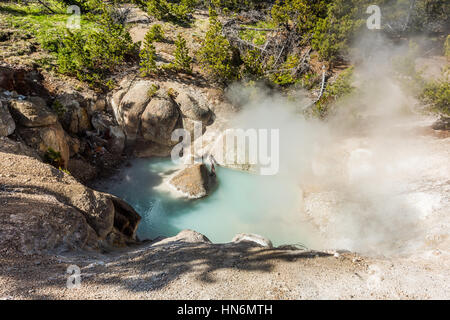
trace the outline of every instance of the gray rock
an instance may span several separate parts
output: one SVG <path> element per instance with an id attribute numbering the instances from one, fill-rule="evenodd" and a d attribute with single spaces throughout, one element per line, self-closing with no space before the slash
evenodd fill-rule
<path id="1" fill-rule="evenodd" d="M 4 106 L 0 100 L 0 137 L 3 137 L 11 135 L 14 131 L 16 127 L 14 121 L 9 112 L 5 104 Z"/>
<path id="2" fill-rule="evenodd" d="M 269 248 L 273 248 L 273 246 L 272 242 L 268 239 L 262 236 L 256 234 L 252 234 L 240 233 L 242 234 L 237 234 L 232 240 L 233 243 L 248 242 L 254 243 L 260 246 L 266 247 Z"/>
<path id="3" fill-rule="evenodd" d="M 108 114 L 104 113 L 95 113 L 91 118 L 91 123 L 94 129 L 99 132 L 103 132 L 109 129 L 110 127 L 115 126 L 115 122 L 112 116 Z"/>

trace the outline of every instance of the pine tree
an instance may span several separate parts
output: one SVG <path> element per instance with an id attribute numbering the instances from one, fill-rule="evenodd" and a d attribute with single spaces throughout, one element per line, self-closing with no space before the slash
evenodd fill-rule
<path id="1" fill-rule="evenodd" d="M 180 35 L 182 34 L 178 34 L 177 39 L 175 42 L 176 47 L 175 54 L 175 60 L 173 64 L 173 65 L 177 70 L 184 71 L 190 73 L 192 70 L 192 59 L 189 55 L 189 51 L 186 44 L 186 40 Z"/>
<path id="2" fill-rule="evenodd" d="M 149 75 L 157 70 L 156 61 L 156 50 L 153 44 L 153 37 L 151 33 L 152 32 L 147 32 L 144 39 L 144 46 L 142 50 L 140 52 L 140 57 L 141 61 L 140 64 L 141 68 L 140 71 L 142 72 L 143 76 Z"/>
<path id="3" fill-rule="evenodd" d="M 222 25 L 218 19 L 217 13 L 211 6 L 209 10 L 210 15 L 209 20 L 209 27 L 205 39 L 199 52 L 199 57 L 202 64 L 209 72 L 212 77 L 218 80 L 233 80 L 237 78 L 237 69 L 233 62 L 233 54 L 232 47 L 227 39 L 222 35 Z"/>
<path id="4" fill-rule="evenodd" d="M 164 39 L 164 32 L 161 25 L 159 24 L 155 24 L 149 29 L 150 37 L 153 38 L 154 41 L 159 42 L 163 41 Z"/>

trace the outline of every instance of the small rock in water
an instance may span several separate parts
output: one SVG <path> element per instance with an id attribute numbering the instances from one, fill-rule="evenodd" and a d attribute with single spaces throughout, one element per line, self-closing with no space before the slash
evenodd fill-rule
<path id="1" fill-rule="evenodd" d="M 210 179 L 208 171 L 204 164 L 199 164 L 190 166 L 180 171 L 171 179 L 170 178 L 169 184 L 186 197 L 195 199 L 204 197 L 207 195 L 210 188 Z"/>

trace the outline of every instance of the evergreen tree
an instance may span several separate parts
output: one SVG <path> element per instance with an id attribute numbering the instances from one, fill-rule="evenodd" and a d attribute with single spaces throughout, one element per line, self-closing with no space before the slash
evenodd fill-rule
<path id="1" fill-rule="evenodd" d="M 211 6 L 209 10 L 210 15 L 209 20 L 209 27 L 202 45 L 202 48 L 199 52 L 199 58 L 205 69 L 207 69 L 212 77 L 218 80 L 232 80 L 237 78 L 237 69 L 233 62 L 233 54 L 232 47 L 227 39 L 222 35 L 222 25 L 218 19 L 217 13 Z"/>
<path id="2" fill-rule="evenodd" d="M 163 41 L 164 39 L 164 32 L 161 25 L 159 24 L 154 24 L 149 30 L 150 36 L 154 41 L 159 42 Z"/>
<path id="3" fill-rule="evenodd" d="M 177 39 L 175 42 L 176 47 L 175 54 L 175 60 L 173 64 L 176 69 L 190 73 L 192 70 L 192 59 L 189 55 L 189 52 L 186 44 L 186 40 L 180 35 L 182 34 L 178 34 Z"/>
<path id="4" fill-rule="evenodd" d="M 141 69 L 140 69 L 143 75 L 145 76 L 155 72 L 157 70 L 156 61 L 156 50 L 153 44 L 153 39 L 152 35 L 150 31 L 148 31 L 145 36 L 144 40 L 144 44 L 143 48 L 140 53 L 141 63 L 140 62 Z"/>

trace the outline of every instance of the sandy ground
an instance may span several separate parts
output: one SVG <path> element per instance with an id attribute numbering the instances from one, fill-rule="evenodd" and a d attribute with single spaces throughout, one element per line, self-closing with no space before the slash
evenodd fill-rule
<path id="1" fill-rule="evenodd" d="M 196 243 L 169 242 L 143 245 L 125 253 L 95 254 L 83 254 L 68 256 L 13 258 L 2 259 L 0 282 L 0 298 L 5 299 L 448 299 L 450 295 L 447 270 L 443 270 L 439 257 L 412 263 L 407 259 L 386 260 L 364 258 L 352 253 L 321 253 L 312 251 L 264 249 L 249 246 L 245 244 L 233 245 L 215 245 Z M 67 269 L 71 264 L 81 267 L 81 282 L 79 288 L 67 288 L 68 274 Z"/>

